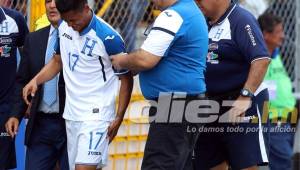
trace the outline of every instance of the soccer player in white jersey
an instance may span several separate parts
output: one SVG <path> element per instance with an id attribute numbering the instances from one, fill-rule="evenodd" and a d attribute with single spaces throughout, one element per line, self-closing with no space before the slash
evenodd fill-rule
<path id="1" fill-rule="evenodd" d="M 131 74 L 125 70 L 114 70 L 112 66 L 110 56 L 125 52 L 124 42 L 119 34 L 110 26 L 101 19 L 94 15 L 90 8 L 88 7 L 87 0 L 56 0 L 56 5 L 58 10 L 61 14 L 63 20 L 60 24 L 58 29 L 59 35 L 59 45 L 53 58 L 23 90 L 23 96 L 26 102 L 29 94 L 33 97 L 39 85 L 49 80 L 63 69 L 64 78 L 66 86 L 66 103 L 63 117 L 65 117 L 68 142 L 68 152 L 70 169 L 83 170 L 95 170 L 102 167 L 107 163 L 108 151 L 108 144 L 115 136 L 122 121 L 131 96 L 133 81 Z M 118 77 L 121 81 L 118 108 L 115 116 L 115 100 L 118 93 Z"/>

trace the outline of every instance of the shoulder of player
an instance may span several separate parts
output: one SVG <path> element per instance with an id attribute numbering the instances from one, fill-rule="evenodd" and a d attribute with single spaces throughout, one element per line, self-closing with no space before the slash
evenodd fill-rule
<path id="1" fill-rule="evenodd" d="M 48 34 L 50 30 L 50 26 L 46 26 L 46 27 L 40 29 L 33 32 L 30 32 L 28 35 L 28 37 L 33 38 L 37 38 L 41 36 L 43 34 L 48 35 L 47 32 Z"/>
<path id="2" fill-rule="evenodd" d="M 43 28 L 42 28 L 36 31 L 28 33 L 26 36 L 26 40 L 25 43 L 30 43 L 38 41 L 36 40 L 41 40 L 42 36 L 47 36 L 49 34 L 50 26 L 48 26 Z"/>
<path id="3" fill-rule="evenodd" d="M 170 21 L 178 20 L 182 21 L 183 19 L 183 18 L 176 10 L 172 9 L 167 9 L 160 13 L 156 20 L 157 21 L 167 22 Z"/>
<path id="4" fill-rule="evenodd" d="M 237 26 L 241 24 L 246 24 L 244 23 L 251 24 L 256 21 L 255 17 L 247 10 L 237 5 L 235 9 L 232 12 L 229 17 L 228 17 L 232 25 L 233 24 Z"/>
<path id="5" fill-rule="evenodd" d="M 49 32 L 50 30 L 50 25 L 47 26 L 42 28 L 36 31 L 35 31 L 31 33 L 37 34 L 45 32 Z"/>
<path id="6" fill-rule="evenodd" d="M 24 20 L 24 16 L 19 12 L 15 10 L 6 8 L 2 8 L 6 16 L 8 16 L 12 18 L 17 22 L 21 21 L 19 20 Z"/>
<path id="7" fill-rule="evenodd" d="M 60 20 L 58 26 L 58 30 L 61 31 L 65 31 L 69 29 L 70 28 L 67 23 L 63 20 Z"/>
<path id="8" fill-rule="evenodd" d="M 172 32 L 172 35 L 177 33 L 183 24 L 184 20 L 183 19 L 178 12 L 172 9 L 168 9 L 160 13 L 160 14 L 156 19 L 153 25 L 153 26 L 152 30 L 159 29 L 157 30 Z"/>
<path id="9" fill-rule="evenodd" d="M 103 20 L 101 18 L 97 17 L 97 19 L 95 25 L 92 29 L 93 29 L 94 32 L 95 30 L 96 35 L 101 41 L 112 40 L 116 37 L 120 37 L 122 39 L 121 35 L 111 26 Z"/>

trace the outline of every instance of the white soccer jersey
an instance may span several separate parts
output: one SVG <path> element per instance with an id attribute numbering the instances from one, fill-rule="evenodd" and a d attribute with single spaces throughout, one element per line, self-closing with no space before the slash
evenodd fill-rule
<path id="1" fill-rule="evenodd" d="M 66 103 L 63 117 L 68 120 L 78 121 L 93 120 L 103 120 L 110 121 L 114 118 L 115 106 L 115 101 L 118 91 L 118 79 L 116 75 L 126 73 L 126 71 L 115 72 L 112 67 L 110 56 L 124 52 L 125 52 L 124 42 L 119 34 L 103 20 L 94 15 L 88 27 L 79 33 L 68 26 L 66 22 L 62 22 L 59 27 L 59 31 L 60 45 L 57 50 L 61 55 L 63 66 L 63 71 L 66 88 Z"/>

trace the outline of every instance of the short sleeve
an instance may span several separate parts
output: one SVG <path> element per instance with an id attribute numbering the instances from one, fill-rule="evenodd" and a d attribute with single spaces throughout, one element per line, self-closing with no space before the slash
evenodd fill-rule
<path id="1" fill-rule="evenodd" d="M 16 16 L 16 21 L 18 26 L 19 32 L 19 36 L 17 40 L 17 45 L 18 47 L 22 47 L 24 44 L 25 38 L 26 36 L 29 32 L 25 19 L 22 15 L 18 13 L 17 18 Z"/>
<path id="2" fill-rule="evenodd" d="M 118 35 L 109 35 L 105 37 L 104 42 L 105 48 L 108 55 L 110 56 L 122 53 L 125 53 L 126 51 L 124 42 L 120 36 Z"/>
<path id="3" fill-rule="evenodd" d="M 171 44 L 182 25 L 183 24 L 183 20 L 182 18 L 176 11 L 172 10 L 166 10 L 160 14 L 155 21 L 147 38 L 143 44 L 141 48 L 146 51 L 154 55 L 158 56 L 163 57 L 165 53 Z"/>
<path id="4" fill-rule="evenodd" d="M 107 35 L 104 39 L 104 43 L 106 51 L 109 56 L 120 54 L 122 53 L 126 53 L 126 51 L 125 44 L 123 40 L 119 35 L 115 34 L 113 35 Z M 122 75 L 127 73 L 130 71 L 123 69 L 125 70 L 118 70 L 114 69 L 115 74 L 118 75 Z"/>
<path id="5" fill-rule="evenodd" d="M 246 60 L 250 63 L 256 60 L 264 58 L 270 58 L 262 33 L 255 18 L 253 16 L 249 15 L 244 15 L 246 16 L 241 16 L 239 20 L 237 20 L 237 25 L 235 29 L 234 28 L 235 33 L 235 37 L 234 38 L 241 52 L 246 58 Z"/>

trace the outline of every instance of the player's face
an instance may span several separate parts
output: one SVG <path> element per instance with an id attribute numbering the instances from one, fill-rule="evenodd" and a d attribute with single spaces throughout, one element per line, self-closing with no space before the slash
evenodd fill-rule
<path id="1" fill-rule="evenodd" d="M 75 31 L 81 32 L 86 27 L 87 27 L 90 21 L 92 14 L 87 4 L 82 10 L 74 10 L 67 12 L 61 14 L 62 19 L 66 22 L 67 22 L 68 26 L 72 27 Z"/>
<path id="2" fill-rule="evenodd" d="M 216 10 L 216 5 L 217 7 L 219 2 L 216 0 L 196 0 L 196 2 L 203 13 L 206 17 L 213 17 L 214 14 Z"/>
<path id="3" fill-rule="evenodd" d="M 278 24 L 274 27 L 274 28 L 273 32 L 263 34 L 265 35 L 265 37 L 266 43 L 272 46 L 277 47 L 281 46 L 283 42 L 285 37 L 284 33 L 284 29 L 282 23 Z"/>
<path id="4" fill-rule="evenodd" d="M 46 10 L 46 14 L 48 18 L 48 20 L 52 23 L 50 24 L 56 25 L 57 25 L 57 24 L 61 18 L 60 19 L 60 15 L 57 9 L 55 4 L 55 0 L 46 0 L 45 3 Z"/>

